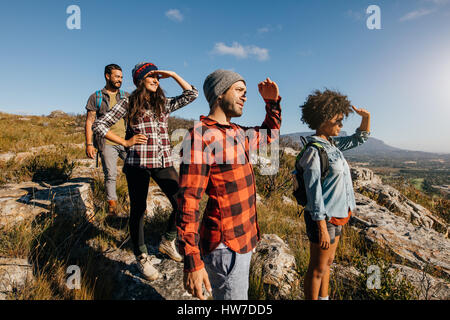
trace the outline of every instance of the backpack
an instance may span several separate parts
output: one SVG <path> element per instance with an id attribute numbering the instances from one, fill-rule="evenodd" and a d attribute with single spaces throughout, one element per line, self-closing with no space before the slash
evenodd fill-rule
<path id="1" fill-rule="evenodd" d="M 96 96 L 96 103 L 97 113 L 98 111 L 99 113 L 103 98 L 101 90 L 98 90 L 95 92 Z M 124 98 L 125 98 L 125 93 L 123 90 L 119 90 L 120 98 L 120 100 Z M 99 143 L 94 137 L 94 147 L 98 149 L 99 149 Z M 98 167 L 98 158 L 99 156 L 97 151 L 96 162 L 96 167 Z"/>
<path id="2" fill-rule="evenodd" d="M 303 175 L 304 170 L 300 165 L 300 161 L 304 153 L 308 147 L 313 147 L 317 149 L 319 153 L 320 160 L 321 176 L 321 185 L 329 172 L 329 163 L 328 156 L 324 148 L 320 143 L 316 142 L 307 142 L 305 138 L 302 135 L 301 139 L 304 146 L 296 158 L 295 166 L 295 170 L 292 172 L 294 176 L 293 187 L 293 194 L 296 199 L 298 204 L 304 207 L 306 206 L 307 202 L 306 190 Z M 301 215 L 301 212 L 298 214 Z"/>
<path id="3" fill-rule="evenodd" d="M 100 90 L 96 91 L 96 102 L 97 110 L 100 110 L 101 105 L 103 97 L 102 96 L 102 92 L 103 91 Z M 120 98 L 120 100 L 124 98 L 125 98 L 125 94 L 123 90 L 119 90 Z"/>

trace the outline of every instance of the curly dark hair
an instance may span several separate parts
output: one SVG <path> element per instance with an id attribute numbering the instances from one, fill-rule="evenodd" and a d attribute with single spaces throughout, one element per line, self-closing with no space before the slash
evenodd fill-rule
<path id="1" fill-rule="evenodd" d="M 321 126 L 321 124 L 331 119 L 337 115 L 342 113 L 346 118 L 352 112 L 351 103 L 347 98 L 347 96 L 343 95 L 339 92 L 326 89 L 322 92 L 316 89 L 312 94 L 310 94 L 304 104 L 300 107 L 302 110 L 302 116 L 301 118 L 302 122 L 307 124 L 311 129 L 316 130 Z"/>

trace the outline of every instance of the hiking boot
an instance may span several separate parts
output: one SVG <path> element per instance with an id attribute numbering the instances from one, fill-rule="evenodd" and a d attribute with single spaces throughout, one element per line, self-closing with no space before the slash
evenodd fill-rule
<path id="1" fill-rule="evenodd" d="M 168 255 L 172 260 L 179 262 L 183 261 L 183 257 L 179 254 L 175 245 L 175 243 L 176 239 L 175 239 L 171 241 L 167 240 L 163 235 L 161 242 L 159 246 L 159 251 L 164 254 Z"/>
<path id="2" fill-rule="evenodd" d="M 142 253 L 136 260 L 138 269 L 145 278 L 150 281 L 156 280 L 159 276 L 159 273 L 157 269 L 153 266 L 149 260 L 148 255 L 144 253 Z"/>
<path id="3" fill-rule="evenodd" d="M 108 215 L 111 215 L 116 216 L 117 214 L 117 204 L 116 200 L 110 200 L 106 201 L 108 202 Z"/>

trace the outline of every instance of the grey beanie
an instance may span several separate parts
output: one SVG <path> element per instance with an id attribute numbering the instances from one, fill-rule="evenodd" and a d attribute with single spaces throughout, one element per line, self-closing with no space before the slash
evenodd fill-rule
<path id="1" fill-rule="evenodd" d="M 242 76 L 235 72 L 227 70 L 219 69 L 208 75 L 204 82 L 203 87 L 204 94 L 211 108 L 219 96 L 232 86 L 235 82 L 240 81 L 245 81 Z"/>

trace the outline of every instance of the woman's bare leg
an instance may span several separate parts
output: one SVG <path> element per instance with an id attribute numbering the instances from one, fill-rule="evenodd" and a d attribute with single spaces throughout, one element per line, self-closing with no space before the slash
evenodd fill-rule
<path id="1" fill-rule="evenodd" d="M 320 297 L 326 297 L 330 294 L 328 293 L 329 289 L 330 268 L 330 267 L 332 263 L 333 263 L 336 251 L 340 236 L 337 236 L 334 243 L 330 245 L 329 251 L 329 256 L 328 258 L 326 270 L 322 278 L 319 294 Z"/>
<path id="2" fill-rule="evenodd" d="M 322 279 L 326 272 L 329 268 L 328 263 L 330 258 L 331 250 L 331 245 L 329 249 L 322 249 L 319 244 L 311 243 L 310 241 L 310 260 L 307 272 L 304 279 L 304 292 L 306 300 L 318 300 L 319 292 L 321 287 Z"/>

